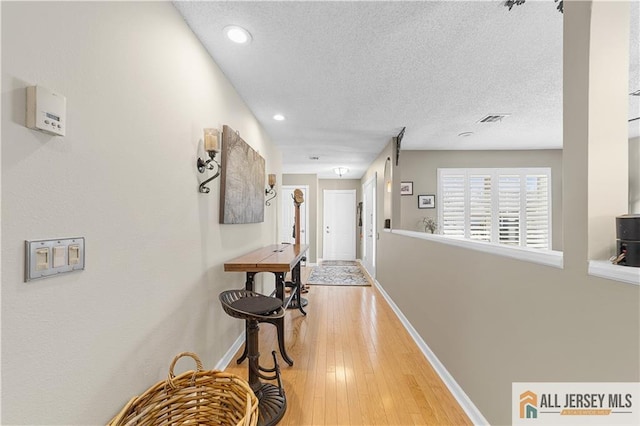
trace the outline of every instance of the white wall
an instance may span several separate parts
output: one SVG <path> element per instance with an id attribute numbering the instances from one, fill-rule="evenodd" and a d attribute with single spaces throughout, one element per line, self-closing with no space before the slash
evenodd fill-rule
<path id="1" fill-rule="evenodd" d="M 224 315 L 217 298 L 222 289 L 242 287 L 242 273 L 223 273 L 223 261 L 275 240 L 277 206 L 265 210 L 265 223 L 245 225 L 218 225 L 219 180 L 212 182 L 210 195 L 199 194 L 195 161 L 202 148 L 203 128 L 229 125 L 265 157 L 268 171 L 279 173 L 282 158 L 244 103 L 170 3 L 88 2 L 2 2 L 2 424 L 104 424 L 132 397 L 166 376 L 170 361 L 180 351 L 198 352 L 207 368 L 212 368 L 242 331 L 242 323 Z M 24 240 L 70 236 L 86 236 L 86 271 L 24 284 Z M 35 83 L 49 87 L 67 96 L 68 135 L 64 138 L 53 137 L 25 128 L 25 87 Z M 179 371 L 193 367 L 181 361 Z"/>

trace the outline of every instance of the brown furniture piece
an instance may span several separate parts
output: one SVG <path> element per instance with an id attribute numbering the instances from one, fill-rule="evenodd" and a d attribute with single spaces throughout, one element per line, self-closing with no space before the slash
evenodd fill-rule
<path id="1" fill-rule="evenodd" d="M 214 370 L 205 371 L 198 356 L 190 352 L 183 352 L 175 357 L 169 368 L 169 374 L 167 379 L 159 382 L 141 395 L 131 399 L 107 425 L 112 426 L 136 425 L 141 426 L 169 426 L 211 424 L 226 426 L 257 426 L 259 416 L 259 401 L 247 382 L 239 377 L 232 374 Z M 183 357 L 190 357 L 196 362 L 196 370 L 184 372 L 176 377 L 174 373 L 176 362 Z"/>
<path id="2" fill-rule="evenodd" d="M 287 309 L 290 305 L 296 306 L 302 314 L 307 315 L 300 300 L 301 279 L 300 268 L 300 263 L 309 246 L 305 244 L 274 244 L 256 250 L 228 261 L 224 265 L 224 270 L 228 272 L 246 272 L 245 290 L 254 292 L 254 279 L 256 274 L 262 272 L 269 272 L 275 274 L 275 288 L 274 295 L 282 301 L 283 308 Z M 262 319 L 258 322 L 267 322 L 275 325 L 277 329 L 278 343 L 281 355 L 287 364 L 293 365 L 293 361 L 287 354 L 284 342 L 284 317 L 272 319 Z M 285 276 L 287 272 L 292 272 L 292 288 L 289 296 L 285 298 Z M 248 355 L 246 342 L 243 353 L 237 361 L 239 365 Z M 249 325 L 247 321 L 247 333 Z"/>
<path id="3" fill-rule="evenodd" d="M 251 291 L 241 290 L 229 290 L 221 293 L 219 299 L 225 312 L 232 317 L 245 320 L 248 325 L 246 340 L 246 346 L 248 353 L 248 377 L 249 385 L 259 401 L 258 406 L 258 426 L 269 426 L 277 424 L 284 415 L 287 406 L 286 399 L 280 378 L 280 372 L 275 351 L 272 352 L 274 363 L 274 368 L 264 368 L 260 366 L 259 357 L 259 329 L 258 322 L 262 322 L 283 317 L 285 312 L 280 299 L 259 294 Z M 268 383 L 264 383 L 259 379 L 268 380 L 277 380 L 278 386 Z M 269 375 L 263 373 L 274 373 Z"/>

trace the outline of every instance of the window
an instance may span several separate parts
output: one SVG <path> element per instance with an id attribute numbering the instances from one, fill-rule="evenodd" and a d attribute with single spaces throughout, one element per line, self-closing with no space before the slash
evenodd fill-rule
<path id="1" fill-rule="evenodd" d="M 438 169 L 438 215 L 443 235 L 493 243 L 542 249 L 551 249 L 551 172 L 549 168 L 507 169 Z"/>

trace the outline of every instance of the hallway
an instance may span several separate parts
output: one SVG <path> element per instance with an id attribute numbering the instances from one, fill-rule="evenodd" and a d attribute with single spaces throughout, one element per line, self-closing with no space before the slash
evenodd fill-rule
<path id="1" fill-rule="evenodd" d="M 309 301 L 306 318 L 297 310 L 289 310 L 286 316 L 286 338 L 288 353 L 296 362 L 291 368 L 279 358 L 288 407 L 281 425 L 465 425 L 471 423 L 418 348 L 376 287 L 341 287 L 313 285 L 305 296 Z M 262 365 L 268 367 L 272 364 L 270 352 L 277 348 L 275 328 L 268 324 L 260 324 L 260 349 Z M 235 361 L 240 354 L 240 349 L 226 370 L 247 379 L 247 362 L 238 366 Z M 308 274 L 303 273 L 303 283 Z"/>

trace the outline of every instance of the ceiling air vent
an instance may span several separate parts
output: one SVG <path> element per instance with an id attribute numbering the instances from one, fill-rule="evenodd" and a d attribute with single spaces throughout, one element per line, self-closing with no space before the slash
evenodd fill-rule
<path id="1" fill-rule="evenodd" d="M 629 95 L 632 96 L 640 96 L 640 89 L 639 89 L 635 91 L 630 93 Z"/>
<path id="2" fill-rule="evenodd" d="M 503 119 L 511 115 L 512 114 L 491 114 L 484 117 L 477 122 L 480 123 L 492 123 L 499 122 Z"/>

